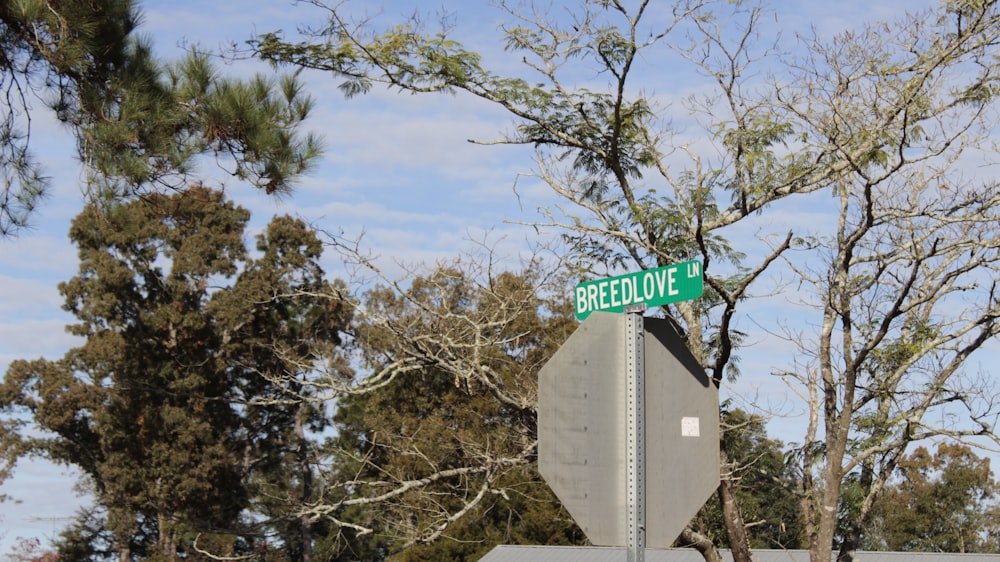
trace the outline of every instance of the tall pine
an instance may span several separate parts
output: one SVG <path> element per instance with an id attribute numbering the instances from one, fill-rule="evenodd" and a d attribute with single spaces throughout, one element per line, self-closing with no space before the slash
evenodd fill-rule
<path id="1" fill-rule="evenodd" d="M 176 63 L 166 64 L 157 57 L 150 41 L 137 34 L 142 15 L 133 0 L 19 0 L 0 3 L 0 91 L 7 103 L 0 107 L 0 237 L 15 234 L 29 224 L 33 213 L 50 189 L 45 165 L 31 150 L 32 125 L 45 113 L 38 108 L 47 106 L 55 117 L 66 124 L 77 140 L 78 154 L 88 178 L 85 188 L 92 202 L 112 203 L 137 195 L 183 189 L 195 179 L 193 173 L 200 156 L 212 156 L 228 173 L 268 193 L 288 193 L 298 176 L 309 168 L 319 151 L 319 140 L 298 130 L 313 104 L 294 75 L 276 79 L 262 74 L 244 81 L 223 77 L 204 54 L 190 54 Z"/>

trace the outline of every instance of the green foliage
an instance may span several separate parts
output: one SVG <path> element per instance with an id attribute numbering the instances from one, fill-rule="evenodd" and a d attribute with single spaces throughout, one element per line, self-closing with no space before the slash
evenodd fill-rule
<path id="1" fill-rule="evenodd" d="M 736 166 L 735 173 L 727 177 L 723 189 L 730 192 L 733 202 L 745 212 L 762 210 L 761 203 L 770 199 L 776 186 L 788 185 L 808 171 L 811 161 L 816 156 L 810 148 L 788 151 L 790 141 L 805 141 L 804 134 L 798 132 L 795 124 L 780 114 L 750 110 L 738 116 L 736 123 L 725 122 L 717 126 L 717 137 L 732 156 Z"/>
<path id="2" fill-rule="evenodd" d="M 220 165 L 234 176 L 268 193 L 288 193 L 297 176 L 307 171 L 321 150 L 319 140 L 311 135 L 302 138 L 296 131 L 311 109 L 312 100 L 302 92 L 302 83 L 293 76 L 286 76 L 277 81 L 260 75 L 245 81 L 221 78 L 205 54 L 192 54 L 179 63 L 160 69 L 148 45 L 137 41 L 130 49 L 130 68 L 124 70 L 115 85 L 120 92 L 129 91 L 129 96 L 118 96 L 119 102 L 104 105 L 99 115 L 80 116 L 80 145 L 94 173 L 91 187 L 102 201 L 113 201 L 160 187 L 176 188 L 188 182 L 196 156 L 213 153 Z"/>
<path id="3" fill-rule="evenodd" d="M 367 92 L 373 83 L 365 73 L 362 61 L 369 56 L 385 62 L 394 84 L 404 88 L 431 91 L 447 90 L 452 86 L 463 86 L 471 80 L 478 80 L 484 73 L 479 66 L 480 56 L 476 53 L 462 49 L 460 44 L 440 34 L 426 37 L 418 26 L 407 24 L 397 25 L 383 35 L 374 36 L 364 45 L 357 45 L 351 37 L 348 25 L 334 17 L 321 33 L 336 39 L 324 45 L 318 45 L 307 42 L 292 44 L 284 42 L 280 32 L 265 33 L 250 42 L 262 59 L 274 63 L 293 63 L 336 71 L 348 79 L 340 87 L 349 96 Z"/>
<path id="4" fill-rule="evenodd" d="M 536 146 L 544 179 L 569 202 L 566 220 L 553 217 L 582 272 L 654 267 L 699 258 L 706 265 L 707 297 L 681 322 L 679 306 L 663 310 L 682 326 L 698 319 L 692 328 L 697 350 L 707 349 L 703 362 L 714 367 L 716 381 L 736 373 L 732 343 L 741 337 L 731 331 L 729 316 L 756 271 L 742 267 L 743 257 L 718 229 L 786 194 L 816 156 L 808 149 L 785 156 L 787 141 L 800 133 L 789 116 L 761 108 L 731 121 L 735 125 L 722 133 L 724 150 L 738 162 L 737 166 L 708 166 L 674 172 L 667 162 L 681 150 L 664 142 L 665 124 L 654 99 L 635 87 L 635 69 L 652 61 L 670 29 L 647 35 L 645 6 L 633 9 L 617 3 L 584 1 L 572 18 L 550 18 L 543 12 L 522 15 L 512 4 L 500 3 L 516 23 L 503 29 L 506 49 L 526 65 L 524 74 L 503 75 L 482 66 L 481 57 L 442 33 L 426 33 L 418 18 L 381 30 L 349 22 L 338 7 L 327 8 L 328 25 L 310 30 L 312 40 L 288 43 L 280 32 L 265 33 L 251 42 L 251 48 L 266 62 L 325 70 L 347 79 L 351 93 L 365 91 L 378 81 L 410 92 L 464 91 L 506 109 L 515 121 L 502 142 Z M 712 19 L 709 12 L 679 2 L 672 13 L 679 20 Z M 739 201 L 735 208 L 723 209 L 717 199 L 728 191 Z M 608 82 L 605 89 L 594 79 L 580 85 L 579 70 Z M 656 190 L 657 172 L 666 180 L 669 190 Z M 735 263 L 739 272 L 725 275 L 722 268 Z"/>
<path id="5" fill-rule="evenodd" d="M 949 552 L 998 552 L 997 536 L 1000 531 L 1000 519 L 995 500 L 1000 489 L 991 469 L 989 459 L 977 457 L 967 445 L 942 443 L 933 454 L 921 446 L 899 464 L 899 478 L 876 503 L 872 524 L 864 539 L 868 548 L 901 551 Z"/>
<path id="6" fill-rule="evenodd" d="M 317 264 L 322 246 L 304 223 L 277 217 L 260 239 L 261 258 L 249 259 L 242 237 L 250 213 L 226 201 L 221 193 L 195 186 L 171 196 L 157 195 L 116 207 L 108 214 L 91 205 L 74 221 L 70 234 L 80 253 L 80 272 L 59 287 L 68 309 L 79 321 L 69 329 L 86 340 L 59 360 L 14 361 L 0 386 L 0 407 L 5 421 L 28 418 L 42 433 L 15 426 L 6 437 L 15 448 L 10 460 L 30 453 L 81 469 L 92 488 L 100 513 L 86 515 L 64 536 L 64 551 L 97 558 L 102 550 L 126 556 L 195 558 L 192 541 L 221 555 L 239 554 L 261 539 L 242 518 L 260 492 L 280 477 L 288 479 L 280 489 L 293 505 L 308 501 L 311 491 L 294 486 L 308 480 L 314 460 L 296 422 L 305 418 L 319 420 L 321 413 L 290 400 L 299 390 L 295 381 L 282 378 L 286 373 L 301 373 L 299 364 L 277 354 L 313 338 L 335 347 L 339 328 L 346 320 L 341 308 L 318 296 L 326 286 Z M 309 290 L 316 299 L 271 299 L 275 295 L 288 295 Z"/>
<path id="7" fill-rule="evenodd" d="M 35 96 L 48 102 L 58 118 L 69 125 L 76 136 L 80 157 L 90 174 L 87 189 L 95 200 L 107 204 L 139 194 L 146 194 L 167 188 L 184 189 L 198 156 L 211 155 L 233 175 L 268 193 L 288 193 L 297 177 L 308 170 L 320 151 L 319 139 L 298 132 L 312 105 L 294 75 L 274 80 L 261 75 L 246 81 L 221 78 L 205 55 L 193 54 L 172 66 L 159 63 L 148 40 L 134 35 L 141 16 L 131 0 L 74 0 L 53 4 L 39 0 L 18 0 L 0 5 L 0 86 L 9 101 L 0 122 L 0 235 L 12 234 L 27 225 L 32 212 L 44 196 L 49 182 L 29 149 L 31 114 L 28 99 Z"/>
<path id="8" fill-rule="evenodd" d="M 47 193 L 48 179 L 30 150 L 31 128 L 32 123 L 30 101 L 37 94 L 40 99 L 51 100 L 58 115 L 62 116 L 79 108 L 77 101 L 84 96 L 97 99 L 106 81 L 123 59 L 126 39 L 136 26 L 137 17 L 130 0 L 62 1 L 56 7 L 43 0 L 14 0 L 0 4 L 0 88 L 6 101 L 0 123 L 0 236 L 15 233 L 27 225 L 32 212 Z"/>

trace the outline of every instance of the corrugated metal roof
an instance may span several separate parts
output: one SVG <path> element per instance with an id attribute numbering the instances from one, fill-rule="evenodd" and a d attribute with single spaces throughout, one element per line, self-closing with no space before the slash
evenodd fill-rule
<path id="1" fill-rule="evenodd" d="M 514 546 L 501 545 L 489 552 L 480 562 L 624 562 L 627 558 L 626 548 L 613 547 Z M 1000 562 L 1000 554 L 967 554 L 900 552 L 858 552 L 856 559 L 860 562 L 905 562 L 915 560 L 923 562 Z M 690 549 L 647 549 L 645 555 L 646 562 L 702 562 L 703 558 L 697 551 Z M 753 553 L 755 562 L 809 562 L 809 552 L 801 550 L 755 550 Z M 732 562 L 732 556 L 728 551 L 722 550 L 721 555 L 728 562 Z"/>

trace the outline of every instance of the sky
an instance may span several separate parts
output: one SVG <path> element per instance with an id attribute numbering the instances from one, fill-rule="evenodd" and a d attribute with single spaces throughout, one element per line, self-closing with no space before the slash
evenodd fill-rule
<path id="1" fill-rule="evenodd" d="M 430 264 L 484 244 L 496 248 L 499 256 L 513 263 L 540 235 L 516 223 L 538 219 L 536 208 L 557 203 L 550 191 L 531 175 L 535 166 L 530 148 L 485 146 L 470 143 L 467 139 L 495 139 L 510 126 L 504 113 L 468 96 L 416 96 L 380 90 L 346 101 L 335 77 L 307 72 L 304 77 L 318 105 L 307 126 L 323 136 L 327 149 L 317 170 L 301 181 L 292 197 L 272 199 L 224 176 L 211 162 L 202 165 L 203 176 L 224 186 L 228 194 L 252 212 L 256 229 L 276 214 L 296 214 L 326 230 L 363 237 L 363 245 L 380 258 L 390 271 L 402 271 L 402 264 Z M 53 178 L 53 193 L 37 212 L 31 229 L 0 245 L 0 373 L 16 358 L 58 358 L 77 342 L 63 330 L 74 319 L 62 310 L 56 284 L 76 274 L 76 254 L 66 237 L 70 221 L 82 209 L 81 175 L 69 132 L 38 111 L 34 116 L 33 147 Z M 273 29 L 292 30 L 318 12 L 285 0 L 248 0 L 240 2 L 148 0 L 141 4 L 145 16 L 142 31 L 153 37 L 158 55 L 167 60 L 179 58 L 189 45 L 215 49 Z M 75 478 L 69 469 L 41 462 L 25 462 L 0 490 L 18 501 L 0 503 L 0 557 L 19 537 L 53 538 L 84 499 L 73 489 Z M 785 41 L 813 26 L 824 35 L 858 24 L 858 17 L 889 18 L 899 14 L 904 6 L 928 5 L 924 0 L 809 2 L 784 1 L 775 4 L 782 17 L 774 23 Z M 458 37 L 490 59 L 505 65 L 497 30 L 499 13 L 484 1 L 423 2 L 412 0 L 354 2 L 347 3 L 354 10 L 384 11 L 386 18 L 399 19 L 417 10 L 434 12 L 440 6 L 453 13 Z M 771 367 L 764 358 L 789 351 L 786 344 L 756 335 L 742 368 L 749 375 L 728 391 L 743 396 L 762 397 L 776 408 L 785 408 L 786 393 L 768 373 Z M 695 86 L 671 81 L 670 68 L 664 68 L 658 87 L 669 96 L 690 93 Z M 245 61 L 221 68 L 226 73 L 272 72 L 269 67 Z M 326 270 L 335 275 L 342 266 L 331 257 Z M 774 316 L 780 313 L 761 305 L 755 313 Z M 799 215 L 786 220 L 809 221 L 812 217 Z M 577 4 L 555 1 L 556 9 Z"/>

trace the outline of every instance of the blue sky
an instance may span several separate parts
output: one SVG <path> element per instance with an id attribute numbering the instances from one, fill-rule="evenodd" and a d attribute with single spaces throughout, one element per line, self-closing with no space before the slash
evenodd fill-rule
<path id="1" fill-rule="evenodd" d="M 528 175 L 535 169 L 531 149 L 520 147 L 484 147 L 467 142 L 467 138 L 496 139 L 510 123 L 503 113 L 468 96 L 415 96 L 378 90 L 355 99 L 345 101 L 334 78 L 306 73 L 309 89 L 319 104 L 308 125 L 326 138 L 326 152 L 317 171 L 302 181 L 293 197 L 276 201 L 232 181 L 224 181 L 227 193 L 252 211 L 258 226 L 278 212 L 299 215 L 325 229 L 365 236 L 363 243 L 392 267 L 393 259 L 418 264 L 448 258 L 483 241 L 498 247 L 501 255 L 513 261 L 536 236 L 534 231 L 512 223 L 536 219 L 535 208 L 556 202 L 549 190 Z M 36 214 L 34 228 L 0 245 L 0 373 L 14 358 L 59 357 L 75 342 L 62 328 L 73 319 L 61 310 L 56 284 L 76 274 L 76 253 L 65 238 L 70 220 L 81 209 L 80 171 L 68 132 L 38 112 L 33 133 L 34 148 L 53 177 L 53 193 Z M 285 0 L 250 0 L 242 2 L 148 1 L 144 3 L 144 32 L 153 36 L 158 54 L 167 59 L 179 58 L 184 44 L 198 44 L 209 49 L 277 28 L 291 30 L 318 12 L 305 6 L 294 7 Z M 1 490 L 22 502 L 0 504 L 0 555 L 7 552 L 17 536 L 51 537 L 82 500 L 72 490 L 74 478 L 65 468 L 27 461 Z M 893 18 L 905 7 L 927 6 L 927 1 L 894 0 L 874 3 L 858 0 L 831 2 L 789 0 L 775 4 L 781 16 L 775 23 L 790 48 L 796 32 L 807 32 L 811 25 L 824 35 L 858 24 L 864 18 Z M 502 61 L 496 28 L 499 14 L 485 2 L 400 0 L 393 2 L 351 2 L 352 9 L 384 10 L 388 20 L 442 6 L 454 14 L 458 36 L 491 59 Z M 742 367 L 747 376 L 725 391 L 751 398 L 757 396 L 780 408 L 793 402 L 773 378 L 766 358 L 792 352 L 786 343 L 755 335 Z M 669 97 L 688 92 L 695 84 L 670 82 L 670 69 L 663 69 L 663 82 L 650 85 Z M 753 226 L 764 230 L 783 220 L 810 221 L 815 217 L 790 214 Z M 241 63 L 223 70 L 238 73 L 271 70 L 252 63 Z M 223 181 L 223 175 L 208 161 L 201 170 L 207 178 Z M 782 314 L 763 304 L 747 309 L 772 318 Z M 335 275 L 340 265 L 331 260 L 326 269 Z M 576 4 L 556 1 L 556 8 Z"/>

